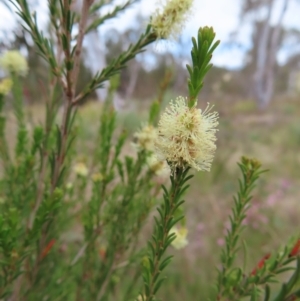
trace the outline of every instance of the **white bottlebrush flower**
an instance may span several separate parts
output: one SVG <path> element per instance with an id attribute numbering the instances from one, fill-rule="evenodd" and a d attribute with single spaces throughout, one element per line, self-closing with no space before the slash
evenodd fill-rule
<path id="1" fill-rule="evenodd" d="M 18 75 L 24 76 L 27 74 L 28 70 L 28 65 L 26 59 L 22 56 L 20 52 L 15 50 L 11 50 L 13 51 L 8 51 L 4 53 L 0 59 L 0 67 L 4 70 L 9 73 L 12 73 Z"/>
<path id="2" fill-rule="evenodd" d="M 86 165 L 84 163 L 80 162 L 78 163 L 76 163 L 74 167 L 74 171 L 76 174 L 77 175 L 82 177 L 86 177 L 88 174 L 88 169 Z"/>
<path id="3" fill-rule="evenodd" d="M 157 8 L 150 22 L 150 23 L 155 34 L 157 35 L 158 39 L 177 38 L 184 26 L 186 22 L 188 17 L 191 13 L 193 2 L 193 0 L 166 0 L 160 9 Z"/>
<path id="4" fill-rule="evenodd" d="M 147 157 L 147 163 L 148 167 L 155 175 L 159 176 L 166 177 L 170 175 L 170 168 L 166 162 L 165 160 L 158 160 L 155 154 L 151 154 L 151 155 Z"/>
<path id="5" fill-rule="evenodd" d="M 187 236 L 188 232 L 188 231 L 186 227 L 182 227 L 178 228 L 176 227 L 174 227 L 170 230 L 170 234 L 175 233 L 176 237 L 171 244 L 175 249 L 181 249 L 187 246 L 188 244 Z"/>
<path id="6" fill-rule="evenodd" d="M 144 125 L 139 131 L 134 134 L 135 142 L 132 144 L 139 150 L 154 151 L 154 144 L 157 137 L 157 132 L 156 128 L 151 125 Z"/>
<path id="7" fill-rule="evenodd" d="M 3 95 L 7 95 L 10 91 L 12 87 L 13 83 L 11 79 L 10 78 L 6 78 L 1 81 L 0 82 L 0 94 Z"/>
<path id="8" fill-rule="evenodd" d="M 207 107 L 204 111 L 195 107 L 189 108 L 184 97 L 178 97 L 175 101 L 171 101 L 170 105 L 161 116 L 158 126 L 158 137 L 155 144 L 157 159 L 166 159 L 173 171 L 178 167 L 185 167 L 189 166 L 199 170 L 209 171 L 210 169 L 216 147 L 215 143 L 216 139 L 216 134 L 218 122 L 218 112 L 210 112 L 211 108 Z"/>

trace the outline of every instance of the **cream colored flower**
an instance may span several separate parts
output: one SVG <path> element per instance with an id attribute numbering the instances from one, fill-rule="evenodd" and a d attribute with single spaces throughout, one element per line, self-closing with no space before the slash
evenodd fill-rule
<path id="1" fill-rule="evenodd" d="M 183 28 L 186 21 L 192 10 L 193 0 L 166 0 L 163 5 L 161 9 L 157 8 L 150 22 L 150 23 L 154 32 L 157 36 L 160 39 L 175 38 L 179 35 Z"/>
<path id="2" fill-rule="evenodd" d="M 136 150 L 141 150 L 154 151 L 154 144 L 157 137 L 157 132 L 156 128 L 151 125 L 144 125 L 139 131 L 134 134 L 135 141 L 136 142 L 132 144 L 138 149 Z"/>
<path id="3" fill-rule="evenodd" d="M 187 246 L 188 244 L 187 236 L 188 232 L 188 231 L 186 227 L 181 227 L 178 229 L 177 227 L 173 227 L 170 231 L 170 234 L 175 233 L 176 235 L 176 237 L 171 244 L 176 249 L 181 249 Z"/>
<path id="4" fill-rule="evenodd" d="M 10 91 L 12 87 L 13 83 L 11 79 L 10 78 L 7 78 L 3 79 L 0 83 L 0 94 L 3 95 L 7 95 Z"/>
<path id="5" fill-rule="evenodd" d="M 170 175 L 170 168 L 164 159 L 163 161 L 157 159 L 156 155 L 155 154 L 151 154 L 151 155 L 147 157 L 146 161 L 149 168 L 155 175 L 159 176 L 166 177 Z"/>
<path id="6" fill-rule="evenodd" d="M 141 293 L 136 300 L 137 301 L 141 301 L 146 300 L 146 296 L 145 295 L 141 295 Z"/>
<path id="7" fill-rule="evenodd" d="M 189 108 L 184 97 L 178 97 L 175 102 L 171 101 L 170 105 L 161 116 L 158 126 L 158 137 L 155 144 L 157 156 L 159 160 L 167 160 L 173 172 L 176 167 L 185 167 L 189 166 L 199 170 L 209 171 L 210 169 L 216 147 L 215 143 L 216 139 L 216 127 L 218 124 L 218 113 L 214 112 L 210 112 L 211 108 L 207 107 L 203 112 L 195 107 Z"/>
<path id="8" fill-rule="evenodd" d="M 68 182 L 66 185 L 66 189 L 68 190 L 72 190 L 73 188 L 73 183 L 72 182 Z"/>
<path id="9" fill-rule="evenodd" d="M 94 173 L 92 176 L 92 177 L 93 182 L 97 183 L 95 182 L 101 182 L 104 178 L 102 174 L 100 173 Z"/>
<path id="10" fill-rule="evenodd" d="M 0 59 L 0 67 L 1 67 L 6 71 L 10 73 L 14 73 L 18 75 L 24 76 L 26 75 L 28 71 L 28 67 L 26 59 L 22 56 L 20 52 L 15 50 L 11 50 L 13 51 L 8 51 L 4 53 Z"/>
<path id="11" fill-rule="evenodd" d="M 80 162 L 78 164 L 77 162 L 75 166 L 74 167 L 74 171 L 78 176 L 85 177 L 88 175 L 88 169 L 87 167 L 84 163 Z"/>

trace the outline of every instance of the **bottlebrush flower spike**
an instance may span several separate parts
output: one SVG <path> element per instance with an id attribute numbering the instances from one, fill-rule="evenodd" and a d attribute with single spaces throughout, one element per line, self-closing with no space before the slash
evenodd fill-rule
<path id="1" fill-rule="evenodd" d="M 156 128 L 151 125 L 146 124 L 137 132 L 134 135 L 135 143 L 134 141 L 133 146 L 138 150 L 154 151 L 154 144 L 155 140 L 157 137 L 157 132 Z"/>
<path id="2" fill-rule="evenodd" d="M 151 155 L 147 157 L 147 165 L 151 172 L 153 172 L 155 175 L 164 177 L 170 175 L 170 168 L 166 162 L 167 161 L 162 161 L 157 159 L 157 157 L 153 154 L 151 154 Z"/>
<path id="3" fill-rule="evenodd" d="M 28 72 L 28 65 L 26 59 L 22 56 L 20 52 L 16 50 L 12 50 L 4 53 L 0 59 L 0 67 L 5 71 L 9 73 L 11 73 L 22 76 L 26 76 Z"/>
<path id="4" fill-rule="evenodd" d="M 9 78 L 5 78 L 7 79 L 3 79 L 0 83 L 0 94 L 3 95 L 7 95 L 10 91 L 12 87 L 13 83 L 11 79 Z"/>
<path id="5" fill-rule="evenodd" d="M 82 162 L 77 163 L 74 167 L 74 171 L 76 175 L 83 177 L 87 177 L 88 173 L 89 172 L 87 166 Z"/>
<path id="6" fill-rule="evenodd" d="M 212 163 L 216 147 L 215 143 L 216 139 L 216 134 L 218 122 L 218 112 L 210 112 L 211 108 L 209 106 L 203 111 L 195 106 L 188 108 L 187 101 L 184 97 L 178 97 L 175 101 L 171 101 L 170 106 L 161 116 L 158 126 L 158 137 L 155 144 L 157 158 L 160 160 L 167 160 L 173 172 L 177 167 L 184 168 L 189 166 L 199 170 L 209 171 Z"/>
<path id="7" fill-rule="evenodd" d="M 173 242 L 171 243 L 174 248 L 179 250 L 180 249 L 185 248 L 188 244 L 187 235 L 188 231 L 186 227 L 182 227 L 178 228 L 177 227 L 173 227 L 170 231 L 170 233 L 174 233 L 176 236 L 175 240 L 171 241 Z"/>
<path id="8" fill-rule="evenodd" d="M 157 8 L 152 18 L 150 23 L 152 27 L 155 34 L 157 35 L 158 39 L 176 38 L 181 31 L 188 17 L 192 10 L 193 0 L 167 0 L 161 10 Z"/>

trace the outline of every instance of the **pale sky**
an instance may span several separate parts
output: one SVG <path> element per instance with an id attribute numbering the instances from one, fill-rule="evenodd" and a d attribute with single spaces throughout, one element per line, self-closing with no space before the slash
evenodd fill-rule
<path id="1" fill-rule="evenodd" d="M 229 48 L 227 43 L 231 34 L 239 25 L 240 0 L 194 0 L 194 8 L 193 13 L 188 22 L 182 34 L 186 39 L 196 35 L 197 31 L 200 26 L 212 26 L 217 34 L 217 39 L 221 40 L 221 44 L 216 51 L 213 58 L 213 62 L 215 65 L 234 68 L 241 66 L 245 51 L 250 45 L 251 29 L 247 22 L 244 23 L 237 38 L 240 47 L 234 46 Z M 120 15 L 118 19 L 105 23 L 105 28 L 114 28 L 122 31 L 131 25 L 137 14 L 147 17 L 154 11 L 157 5 L 158 1 L 152 0 L 142 0 Z M 289 0 L 289 8 L 285 16 L 284 23 L 286 27 L 294 27 L 300 29 L 300 4 L 295 0 Z M 10 13 L 4 8 L 0 6 L 0 35 L 3 30 L 9 31 L 14 28 L 15 22 Z M 38 20 L 42 28 L 47 22 L 47 0 L 40 0 L 37 15 Z M 277 0 L 277 9 L 274 10 L 273 17 L 273 22 L 276 23 L 283 0 Z M 279 55 L 279 60 L 283 62 L 286 56 L 285 49 Z M 120 0 L 113 3 L 124 3 L 125 1 Z M 0 39 L 4 36 L 1 34 Z"/>

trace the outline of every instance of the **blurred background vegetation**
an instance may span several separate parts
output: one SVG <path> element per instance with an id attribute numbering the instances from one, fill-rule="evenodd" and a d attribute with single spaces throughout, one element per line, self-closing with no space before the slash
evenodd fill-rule
<path id="1" fill-rule="evenodd" d="M 248 266 L 249 273 L 262 256 L 285 243 L 288 236 L 299 234 L 300 194 L 300 22 L 297 28 L 286 28 L 282 23 L 289 1 L 282 1 L 282 9 L 276 22 L 272 21 L 272 10 L 278 1 L 274 0 L 241 0 L 240 5 L 240 23 L 247 22 L 252 29 L 251 46 L 246 51 L 244 62 L 240 69 L 224 68 L 214 66 L 207 76 L 199 104 L 203 109 L 208 101 L 215 105 L 215 109 L 221 113 L 216 156 L 211 173 L 197 173 L 186 201 L 189 246 L 182 250 L 173 250 L 175 257 L 174 262 L 167 271 L 169 279 L 161 293 L 165 300 L 190 300 L 209 297 L 215 279 L 220 247 L 224 245 L 222 237 L 229 224 L 227 218 L 233 201 L 232 196 L 237 188 L 238 169 L 236 163 L 242 155 L 257 158 L 269 172 L 263 175 L 255 192 L 252 207 L 247 218 L 248 229 L 244 234 L 248 247 Z M 165 77 L 166 73 L 170 75 L 167 93 L 164 97 L 164 105 L 178 95 L 185 95 L 187 72 L 184 65 L 189 60 L 190 41 L 180 40 L 176 45 L 176 52 L 167 43 L 163 47 L 163 51 L 157 51 L 158 45 L 137 56 L 121 74 L 119 90 L 115 96 L 115 105 L 119 113 L 118 117 L 119 127 L 133 134 L 144 120 L 151 102 L 157 98 L 160 85 Z M 28 60 L 30 71 L 24 82 L 24 94 L 28 107 L 27 112 L 31 122 L 36 123 L 43 121 L 44 109 L 44 86 L 48 79 L 48 67 L 42 59 L 36 55 L 36 50 L 29 36 L 23 29 L 21 24 L 17 24 L 12 35 L 4 30 L 1 34 L 0 53 L 8 49 L 18 49 L 25 54 Z M 101 46 L 102 52 L 96 52 L 92 58 L 89 53 L 89 44 L 86 48 L 86 55 L 82 63 L 85 67 L 80 76 L 80 89 L 90 79 L 93 72 L 91 66 L 95 61 L 109 61 L 137 39 L 142 30 L 142 26 L 130 26 L 122 34 L 117 29 L 111 29 L 102 34 Z M 97 126 L 106 89 L 83 100 L 79 110 L 78 133 L 76 151 L 79 158 L 89 158 L 89 151 L 95 142 Z M 10 113 L 9 101 L 7 107 L 8 120 L 7 135 L 13 137 L 16 122 Z M 286 58 L 284 63 L 278 63 L 278 52 L 286 49 Z M 146 24 L 142 17 L 137 16 L 132 24 Z M 234 37 L 240 28 L 237 28 L 227 43 L 236 43 Z M 4 8 L 8 1 L 2 0 L 0 7 Z M 300 15 L 300 4 L 296 13 Z M 287 51 L 289 47 L 298 51 Z M 129 144 L 126 151 L 131 151 Z"/>

